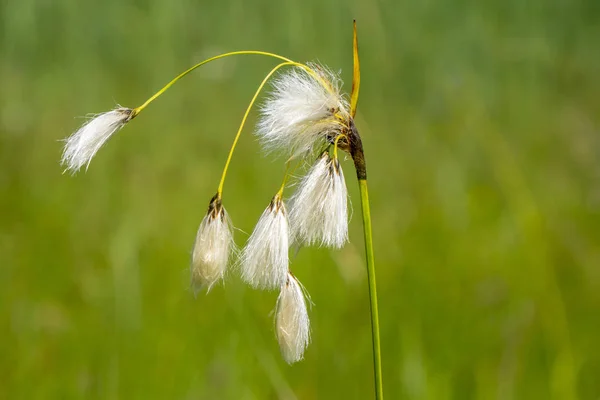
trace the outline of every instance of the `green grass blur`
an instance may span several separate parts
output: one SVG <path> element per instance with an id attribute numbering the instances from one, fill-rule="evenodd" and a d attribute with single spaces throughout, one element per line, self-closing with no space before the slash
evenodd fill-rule
<path id="1" fill-rule="evenodd" d="M 277 294 L 249 290 L 233 273 L 224 285 L 196 298 L 188 291 L 187 268 L 195 231 L 216 188 L 229 146 L 253 91 L 275 61 L 251 55 L 218 61 L 184 78 L 100 150 L 87 173 L 61 175 L 61 141 L 84 121 L 79 116 L 111 109 L 117 103 L 135 108 L 181 70 L 213 54 L 240 49 L 270 50 L 301 61 L 318 60 L 343 73 L 349 91 L 351 78 L 351 21 L 357 18 L 363 73 L 357 125 L 363 137 L 369 172 L 379 291 L 385 395 L 389 399 L 600 399 L 600 3 L 596 0 L 379 1 L 283 2 L 226 0 L 210 2 L 152 0 L 83 2 L 74 0 L 4 0 L 0 6 L 0 399 L 84 398 L 89 399 L 369 399 L 373 392 L 369 311 L 358 193 L 351 161 L 343 163 L 354 206 L 350 243 L 342 250 L 302 249 L 291 266 L 312 296 L 312 342 L 302 363 L 290 367 L 280 359 L 271 316 Z M 251 133 L 254 112 L 233 160 L 223 198 L 238 230 L 236 237 L 239 246 L 278 187 L 284 170 L 282 161 L 263 156 Z"/>

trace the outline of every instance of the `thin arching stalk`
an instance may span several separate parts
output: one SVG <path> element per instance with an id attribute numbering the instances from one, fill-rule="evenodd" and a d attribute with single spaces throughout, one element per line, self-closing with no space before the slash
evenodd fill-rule
<path id="1" fill-rule="evenodd" d="M 169 82 L 140 106 L 134 109 L 132 118 L 136 116 L 142 111 L 151 103 L 182 78 L 191 72 L 207 63 L 223 58 L 236 55 L 259 55 L 276 58 L 286 62 L 291 62 L 293 61 L 277 54 L 268 52 L 252 50 L 244 50 L 240 51 L 229 52 L 212 57 L 202 61 L 194 65 L 181 73 Z"/>
<path id="2" fill-rule="evenodd" d="M 258 96 L 267 82 L 274 73 L 281 68 L 285 66 L 292 65 L 298 65 L 300 64 L 290 61 L 288 62 L 280 63 L 271 70 L 263 80 L 259 86 L 246 110 L 239 128 L 234 139 L 232 146 L 231 146 L 218 188 L 218 195 L 221 196 L 222 194 L 224 184 L 227 173 L 233 154 L 233 152 L 236 146 L 246 121 L 250 111 Z"/>

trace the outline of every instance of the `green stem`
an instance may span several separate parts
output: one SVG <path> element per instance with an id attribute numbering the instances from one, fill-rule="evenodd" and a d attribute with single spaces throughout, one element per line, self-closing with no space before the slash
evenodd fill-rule
<path id="1" fill-rule="evenodd" d="M 383 399 L 382 371 L 381 364 L 380 334 L 378 313 L 377 292 L 375 270 L 370 209 L 368 194 L 367 179 L 358 179 L 360 189 L 362 213 L 367 265 L 367 272 L 369 288 L 370 308 L 372 333 L 375 386 L 375 396 L 377 400 Z"/>

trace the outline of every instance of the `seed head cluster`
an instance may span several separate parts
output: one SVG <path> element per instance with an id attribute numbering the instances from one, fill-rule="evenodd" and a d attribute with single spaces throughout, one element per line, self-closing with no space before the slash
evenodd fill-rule
<path id="1" fill-rule="evenodd" d="M 310 70 L 296 67 L 276 78 L 273 83 L 271 92 L 262 106 L 255 134 L 266 153 L 282 153 L 291 159 L 298 159 L 310 165 L 305 175 L 299 180 L 295 192 L 285 206 L 280 193 L 276 195 L 263 213 L 241 254 L 240 266 L 242 279 L 256 289 L 279 289 L 280 293 L 276 304 L 275 321 L 276 334 L 282 355 L 286 362 L 293 363 L 301 360 L 310 341 L 310 324 L 305 296 L 306 292 L 296 276 L 291 273 L 288 254 L 291 245 L 304 246 L 314 245 L 335 248 L 343 247 L 348 238 L 348 196 L 342 168 L 335 150 L 330 154 L 329 148 L 337 146 L 339 139 L 344 136 L 350 125 L 350 114 L 348 102 L 341 92 L 341 81 L 337 75 L 322 66 L 309 64 Z"/>
<path id="2" fill-rule="evenodd" d="M 225 277 L 230 266 L 235 266 L 243 281 L 256 289 L 280 291 L 275 308 L 275 330 L 281 353 L 286 362 L 293 363 L 301 360 L 310 341 L 310 324 L 307 307 L 307 294 L 297 277 L 291 272 L 289 253 L 291 247 L 310 246 L 340 248 L 348 241 L 348 195 L 341 164 L 337 156 L 337 148 L 347 151 L 348 135 L 353 123 L 347 98 L 341 91 L 341 80 L 337 74 L 318 64 L 297 65 L 273 79 L 271 91 L 260 108 L 260 114 L 255 134 L 267 154 L 277 153 L 285 156 L 289 163 L 295 160 L 299 166 L 307 166 L 305 175 L 298 179 L 295 190 L 287 202 L 283 195 L 285 185 L 275 194 L 263 212 L 243 249 L 238 254 L 233 237 L 233 227 L 222 201 L 221 187 L 209 203 L 208 211 L 200 223 L 192 250 L 190 273 L 192 287 L 196 292 L 204 288 L 209 290 Z M 138 114 L 138 109 L 118 108 L 95 116 L 66 140 L 62 161 L 67 170 L 74 172 L 86 166 L 106 141 Z"/>

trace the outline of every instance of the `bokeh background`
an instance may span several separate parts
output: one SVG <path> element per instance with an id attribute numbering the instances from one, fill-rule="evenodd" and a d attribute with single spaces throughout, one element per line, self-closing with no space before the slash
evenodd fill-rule
<path id="1" fill-rule="evenodd" d="M 165 94 L 99 152 L 87 174 L 62 175 L 60 141 L 85 121 L 80 117 L 121 105 L 136 107 L 185 67 L 217 53 L 242 49 L 270 50 L 301 61 L 318 60 L 341 72 L 350 90 L 352 18 L 358 21 L 363 76 L 357 124 L 363 137 L 368 161 L 379 291 L 385 393 L 389 399 L 600 399 L 600 4 L 597 0 L 467 1 L 460 0 L 323 2 L 112 0 L 89 2 L 74 0 L 2 0 L 0 12 L 0 399 L 86 398 L 109 399 L 367 399 L 373 396 L 369 311 L 358 194 L 351 162 L 343 163 L 354 208 L 350 243 L 342 250 L 302 249 L 291 266 L 312 296 L 312 343 L 303 362 L 290 367 L 281 360 L 273 331 L 272 313 L 277 294 L 250 290 L 232 273 L 226 284 L 196 298 L 188 289 L 188 263 L 195 232 L 217 185 L 226 154 L 249 99 L 274 60 L 253 56 L 224 59 L 200 69 Z M 234 158 L 223 198 L 237 228 L 236 239 L 241 246 L 280 183 L 283 171 L 282 160 L 263 156 L 251 133 L 254 112 Z"/>

